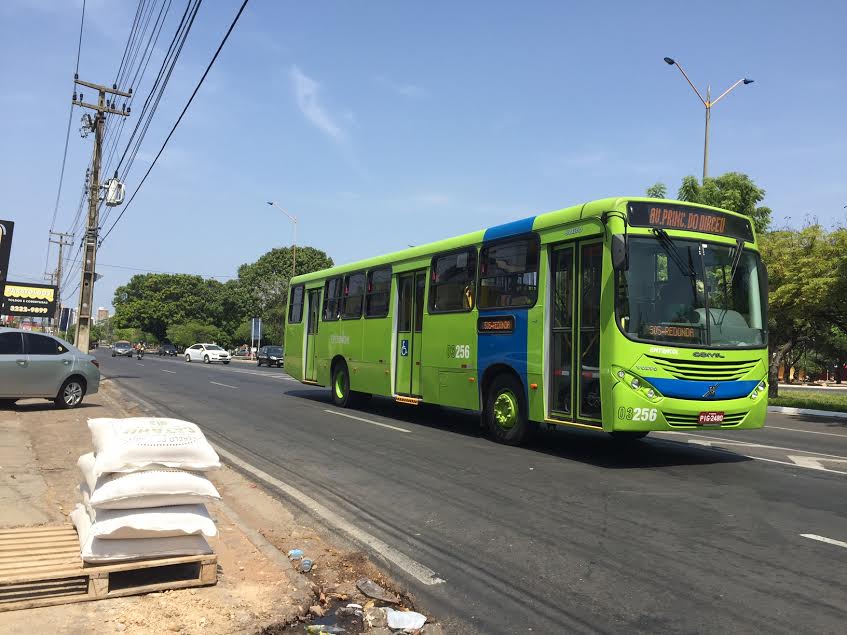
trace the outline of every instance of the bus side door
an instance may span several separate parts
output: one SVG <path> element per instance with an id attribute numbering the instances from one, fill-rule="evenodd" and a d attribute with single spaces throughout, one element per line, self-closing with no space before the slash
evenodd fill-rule
<path id="1" fill-rule="evenodd" d="M 316 381 L 317 377 L 317 368 L 316 364 L 317 350 L 317 336 L 321 303 L 320 301 L 321 289 L 313 289 L 308 291 L 308 307 L 306 340 L 305 361 L 306 365 L 305 374 L 305 379 L 309 381 Z"/>
<path id="2" fill-rule="evenodd" d="M 420 270 L 415 272 L 398 275 L 398 311 L 395 391 L 398 395 L 422 396 L 421 371 L 421 363 L 423 343 L 423 319 L 427 270 Z"/>

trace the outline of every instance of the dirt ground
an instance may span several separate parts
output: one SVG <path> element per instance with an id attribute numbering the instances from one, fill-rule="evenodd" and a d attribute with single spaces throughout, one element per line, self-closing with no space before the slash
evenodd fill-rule
<path id="1" fill-rule="evenodd" d="M 226 467 L 209 475 L 223 496 L 223 505 L 210 505 L 208 510 L 217 523 L 219 536 L 209 541 L 219 558 L 217 586 L 161 592 L 145 595 L 0 613 L 0 632 L 13 634 L 97 632 L 215 634 L 234 633 L 283 632 L 285 624 L 311 620 L 349 602 L 367 603 L 368 599 L 356 590 L 356 580 L 365 576 L 396 592 L 397 585 L 368 560 L 366 556 L 295 508 L 290 508 L 238 473 Z M 0 504 L 20 510 L 14 514 L 0 513 L 0 527 L 68 522 L 66 516 L 78 500 L 76 486 L 80 479 L 76 466 L 77 457 L 91 449 L 86 420 L 90 417 L 151 415 L 121 397 L 119 391 L 105 379 L 98 394 L 86 399 L 85 407 L 69 411 L 55 410 L 50 402 L 33 400 L 20 402 L 10 410 L 0 410 L 0 486 Z M 301 573 L 282 555 L 298 547 L 315 563 L 310 573 Z M 400 590 L 403 606 L 414 609 L 414 600 Z M 22 445 L 23 450 L 9 452 Z"/>

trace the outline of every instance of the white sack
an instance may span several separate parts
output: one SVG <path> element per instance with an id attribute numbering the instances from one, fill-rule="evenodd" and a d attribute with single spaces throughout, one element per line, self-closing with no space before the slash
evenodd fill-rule
<path id="1" fill-rule="evenodd" d="M 95 473 L 95 457 L 93 453 L 81 455 L 77 464 L 84 479 L 84 483 L 80 488 L 85 503 L 97 509 L 131 509 L 175 505 L 199 504 L 220 499 L 220 494 L 212 483 L 202 474 L 169 468 L 154 469 L 128 473 L 115 473 L 102 475 L 98 479 Z"/>
<path id="2" fill-rule="evenodd" d="M 94 473 L 96 477 L 108 472 L 130 472 L 153 466 L 160 466 L 199 471 L 215 469 L 220 466 L 219 457 L 195 424 L 177 419 L 146 417 L 136 417 L 123 419 L 105 418 L 88 419 L 88 425 L 91 433 L 95 456 Z"/>
<path id="3" fill-rule="evenodd" d="M 84 506 L 78 504 L 69 516 L 78 531 L 82 561 L 89 563 L 99 563 L 142 559 L 211 554 L 212 550 L 203 536 L 185 536 L 165 538 L 114 540 L 103 540 L 90 535 L 91 520 Z"/>
<path id="4" fill-rule="evenodd" d="M 90 531 L 93 537 L 109 540 L 155 538 L 175 537 L 201 534 L 207 537 L 217 536 L 217 527 L 203 505 L 181 505 L 177 506 L 124 510 L 95 510 L 88 507 L 88 512 L 93 522 Z"/>

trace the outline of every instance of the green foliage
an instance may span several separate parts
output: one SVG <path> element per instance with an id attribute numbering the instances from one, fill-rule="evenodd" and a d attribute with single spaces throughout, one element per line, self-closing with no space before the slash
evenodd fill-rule
<path id="1" fill-rule="evenodd" d="M 646 196 L 652 198 L 656 198 L 663 199 L 667 198 L 667 187 L 664 183 L 658 182 L 647 188 L 646 192 Z"/>
<path id="2" fill-rule="evenodd" d="M 250 317 L 262 317 L 264 325 L 263 342 L 282 344 L 289 283 L 292 265 L 292 250 L 286 247 L 270 250 L 255 262 L 239 266 L 238 278 L 224 282 L 185 274 L 151 274 L 135 275 L 127 284 L 117 288 L 113 302 L 115 314 L 110 321 L 111 340 L 124 339 L 154 343 L 166 340 L 187 347 L 201 341 L 213 341 L 225 347 L 250 341 L 249 321 Z M 297 274 L 306 273 L 333 266 L 333 262 L 324 252 L 310 247 L 297 247 Z"/>
<path id="3" fill-rule="evenodd" d="M 751 218 L 757 233 L 762 233 L 768 230 L 771 223 L 772 210 L 768 207 L 757 205 L 764 199 L 765 190 L 757 186 L 748 175 L 736 172 L 729 172 L 717 177 L 707 177 L 702 184 L 693 176 L 685 176 L 678 192 L 678 199 L 726 209 L 743 214 Z"/>
<path id="4" fill-rule="evenodd" d="M 840 412 L 847 412 L 847 394 L 840 394 L 845 391 L 796 390 L 784 391 L 782 396 L 769 400 L 769 405 L 804 408 Z"/>
<path id="5" fill-rule="evenodd" d="M 198 343 L 221 343 L 221 332 L 217 327 L 197 321 L 192 320 L 182 324 L 176 324 L 168 327 L 166 335 L 169 341 L 177 346 L 188 347 Z"/>

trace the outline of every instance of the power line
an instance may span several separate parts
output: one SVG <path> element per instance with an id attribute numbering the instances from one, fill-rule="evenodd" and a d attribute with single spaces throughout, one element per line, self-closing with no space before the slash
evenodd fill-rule
<path id="1" fill-rule="evenodd" d="M 67 126 L 60 172 L 60 176 L 55 203 L 50 226 L 50 231 L 54 231 L 59 206 L 62 189 L 69 143 L 69 139 L 73 115 L 73 104 L 70 105 Z M 78 46 L 75 69 L 75 79 L 78 74 L 81 51 L 81 46 L 84 24 L 86 2 L 83 0 L 78 41 Z M 49 239 L 45 264 L 45 271 L 49 263 L 50 248 Z"/>
<path id="2" fill-rule="evenodd" d="M 148 169 L 139 183 L 132 196 L 104 236 L 100 239 L 100 245 L 104 242 L 124 215 L 135 198 L 155 165 L 184 116 L 215 62 L 249 1 L 250 0 L 244 0 L 238 12 L 232 22 L 203 74 L 178 118 Z"/>

